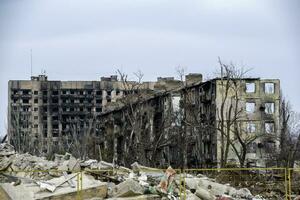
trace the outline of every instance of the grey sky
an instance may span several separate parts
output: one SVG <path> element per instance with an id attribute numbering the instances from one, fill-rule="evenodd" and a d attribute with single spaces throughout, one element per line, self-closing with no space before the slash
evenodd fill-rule
<path id="1" fill-rule="evenodd" d="M 190 0 L 186 1 L 168 0 L 95 0 L 69 1 L 59 0 L 29 1 L 0 0 L 0 88 L 1 92 L 0 101 L 0 133 L 5 132 L 5 127 L 7 104 L 7 82 L 11 79 L 30 79 L 30 49 L 33 49 L 33 71 L 35 75 L 45 69 L 50 80 L 99 80 L 100 76 L 113 74 L 119 68 L 129 74 L 140 69 L 145 75 L 145 80 L 154 80 L 158 76 L 176 76 L 175 68 L 180 65 L 186 68 L 188 72 L 199 72 L 211 77 L 218 67 L 217 62 L 218 55 L 226 62 L 230 62 L 253 69 L 249 75 L 265 78 L 280 78 L 283 92 L 290 100 L 295 110 L 300 111 L 299 79 L 300 73 L 299 63 L 300 47 L 300 0 Z"/>

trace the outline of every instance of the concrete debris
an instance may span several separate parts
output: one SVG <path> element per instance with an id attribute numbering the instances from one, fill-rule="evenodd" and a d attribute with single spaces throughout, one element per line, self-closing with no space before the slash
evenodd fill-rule
<path id="1" fill-rule="evenodd" d="M 89 159 L 84 161 L 77 159 L 68 153 L 64 155 L 55 154 L 53 162 L 41 157 L 33 156 L 27 153 L 23 154 L 18 154 L 11 145 L 5 144 L 0 144 L 0 199 L 32 200 L 39 199 L 76 199 L 77 195 L 81 195 L 82 199 L 109 199 L 124 200 L 128 199 L 137 200 L 176 199 L 200 200 L 264 200 L 265 197 L 259 196 L 253 196 L 249 189 L 245 188 L 235 188 L 227 184 L 222 184 L 201 174 L 180 174 L 170 167 L 165 170 L 147 167 L 143 166 L 136 162 L 131 165 L 131 169 L 115 165 L 111 163 Z"/>
<path id="2" fill-rule="evenodd" d="M 217 198 L 211 193 L 212 192 L 208 190 L 200 187 L 198 187 L 196 191 L 196 194 L 200 199 L 205 200 L 214 200 Z"/>
<path id="3" fill-rule="evenodd" d="M 189 200 L 201 200 L 198 196 L 192 193 L 190 193 L 186 195 L 186 199 Z"/>
<path id="4" fill-rule="evenodd" d="M 92 169 L 96 169 L 98 166 L 98 161 L 93 159 L 89 159 L 89 160 L 84 161 L 80 163 L 80 166 L 83 167 L 90 167 Z"/>
<path id="5" fill-rule="evenodd" d="M 7 143 L 1 143 L 0 146 L 0 156 L 7 156 L 15 154 L 15 151 L 13 146 Z"/>
<path id="6" fill-rule="evenodd" d="M 121 197 L 115 198 L 117 197 L 111 198 L 106 199 L 108 200 L 160 200 L 162 199 L 161 196 L 157 195 L 149 194 L 151 195 L 142 195 L 131 197 Z"/>
<path id="7" fill-rule="evenodd" d="M 127 180 L 123 182 L 118 185 L 116 190 L 115 197 L 130 197 L 134 196 L 141 195 L 144 193 L 144 190 L 142 186 L 136 181 L 132 179 L 127 179 Z"/>
<path id="8" fill-rule="evenodd" d="M 95 197 L 104 198 L 107 196 L 107 184 L 97 180 L 90 176 L 83 174 L 82 181 L 80 184 L 82 188 L 80 193 L 78 194 L 78 188 L 74 188 L 70 187 L 64 177 L 56 178 L 50 180 L 45 183 L 45 181 L 42 185 L 34 184 L 23 183 L 17 186 L 14 186 L 8 183 L 2 183 L 1 186 L 6 195 L 9 196 L 9 199 L 18 200 L 35 200 L 40 199 L 38 200 L 54 199 L 58 200 L 69 199 L 76 199 L 77 195 L 80 195 L 81 195 L 82 199 L 87 199 Z M 77 181 L 76 174 L 69 175 L 77 186 Z M 49 191 L 50 187 L 52 187 L 53 192 Z M 43 189 L 44 186 L 47 190 Z"/>
<path id="9" fill-rule="evenodd" d="M 75 187 L 73 181 L 70 179 L 72 179 L 76 176 L 78 176 L 78 174 L 73 174 L 69 176 L 68 176 L 64 174 L 64 179 L 62 179 L 58 182 L 54 183 L 50 181 L 37 181 L 37 183 L 40 187 L 42 189 L 47 189 L 49 191 L 54 192 L 56 188 L 57 188 L 67 182 L 70 184 L 73 189 Z"/>

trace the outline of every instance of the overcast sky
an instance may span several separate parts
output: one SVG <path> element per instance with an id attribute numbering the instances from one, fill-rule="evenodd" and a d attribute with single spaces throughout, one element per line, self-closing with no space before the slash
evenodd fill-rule
<path id="1" fill-rule="evenodd" d="M 0 0 L 0 132 L 5 133 L 7 108 L 7 82 L 11 79 L 30 79 L 30 48 L 33 52 L 33 74 L 37 75 L 44 69 L 50 80 L 99 80 L 101 76 L 114 74 L 117 69 L 121 69 L 129 75 L 140 69 L 145 75 L 144 80 L 155 80 L 157 76 L 176 76 L 175 70 L 178 65 L 185 68 L 187 72 L 196 72 L 201 73 L 206 77 L 211 77 L 218 67 L 217 60 L 219 55 L 224 62 L 232 62 L 237 65 L 252 69 L 249 75 L 253 77 L 270 78 L 279 78 L 284 95 L 289 99 L 295 110 L 300 111 L 300 70 L 299 65 L 300 45 L 300 0 L 188 0 L 182 1 L 170 0 L 94 0 L 70 1 L 62 0 L 40 1 Z"/>

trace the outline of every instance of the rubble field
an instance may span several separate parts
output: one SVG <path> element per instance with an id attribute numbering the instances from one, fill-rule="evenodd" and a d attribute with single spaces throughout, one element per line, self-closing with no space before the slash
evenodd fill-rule
<path id="1" fill-rule="evenodd" d="M 3 200 L 69 200 L 74 199 L 97 200 L 105 199 L 126 200 L 151 200 L 166 199 L 211 200 L 252 200 L 275 199 L 284 199 L 284 197 L 280 197 L 280 191 L 276 193 L 271 191 L 262 191 L 263 186 L 259 188 L 259 184 L 255 187 L 245 184 L 238 185 L 234 184 L 231 185 L 230 179 L 222 179 L 222 176 L 210 177 L 206 175 L 198 173 L 183 173 L 170 167 L 165 170 L 146 167 L 134 162 L 130 169 L 125 167 L 116 166 L 111 163 L 89 159 L 84 161 L 77 159 L 70 154 L 60 155 L 56 154 L 53 162 L 45 159 L 46 158 L 34 156 L 29 154 L 18 154 L 11 145 L 4 143 L 0 145 L 0 199 Z M 252 193 L 249 189 L 256 192 Z M 249 188 L 242 186 L 249 186 Z"/>

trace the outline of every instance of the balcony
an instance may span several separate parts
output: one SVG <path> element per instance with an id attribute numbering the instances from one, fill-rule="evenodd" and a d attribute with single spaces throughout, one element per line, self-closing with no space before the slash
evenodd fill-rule
<path id="1" fill-rule="evenodd" d="M 21 95 L 18 93 L 14 93 L 16 94 L 11 94 L 11 98 L 19 98 Z"/>
<path id="2" fill-rule="evenodd" d="M 23 94 L 19 96 L 23 99 L 28 99 L 32 98 L 32 95 L 30 94 Z"/>

